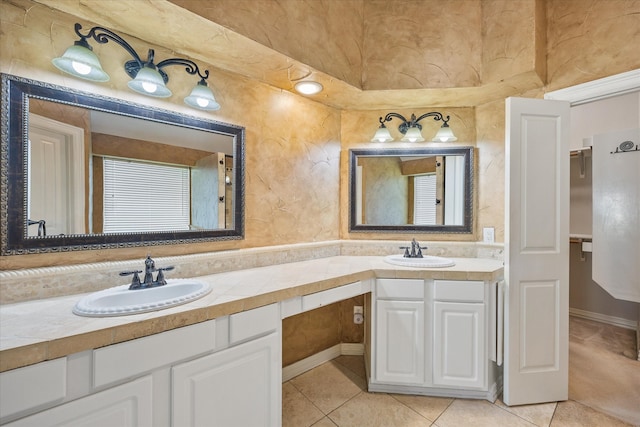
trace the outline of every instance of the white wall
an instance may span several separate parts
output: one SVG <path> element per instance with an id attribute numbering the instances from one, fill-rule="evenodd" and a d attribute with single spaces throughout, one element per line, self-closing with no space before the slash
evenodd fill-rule
<path id="1" fill-rule="evenodd" d="M 570 145 L 571 149 L 578 149 L 584 146 L 584 138 L 591 138 L 594 134 L 604 133 L 612 131 L 640 127 L 640 91 L 630 93 L 572 107 L 570 112 L 571 116 Z"/>
<path id="2" fill-rule="evenodd" d="M 640 127 L 640 91 L 576 106 L 571 108 L 571 149 L 583 148 L 584 139 L 590 139 L 592 135 L 618 130 Z M 640 304 L 615 299 L 591 279 L 592 263 L 591 253 L 585 253 L 585 259 L 581 261 L 581 249 L 579 244 L 573 243 L 571 247 L 570 266 L 570 308 L 606 316 L 622 318 L 633 322 L 637 321 L 640 310 Z M 592 170 L 591 153 L 587 153 L 585 159 L 585 176 L 580 178 L 580 157 L 572 157 L 570 178 L 571 182 L 570 197 L 570 234 L 590 235 L 592 228 Z"/>

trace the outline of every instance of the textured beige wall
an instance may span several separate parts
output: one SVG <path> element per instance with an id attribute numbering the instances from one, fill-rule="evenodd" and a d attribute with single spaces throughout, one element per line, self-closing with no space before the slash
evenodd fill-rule
<path id="1" fill-rule="evenodd" d="M 536 9 L 540 9 L 544 12 L 544 0 L 483 0 L 482 5 L 482 82 L 500 81 L 514 75 L 524 73 L 534 69 L 537 62 L 544 66 L 544 44 L 538 42 L 538 38 L 542 37 L 544 42 L 544 29 L 537 26 L 540 22 L 544 22 L 544 14 L 540 20 L 536 14 Z M 543 52 L 541 58 L 536 55 L 537 51 Z"/>
<path id="2" fill-rule="evenodd" d="M 469 87 L 478 85 L 481 80 L 482 50 L 481 3 L 475 0 L 442 0 L 408 1 L 366 0 L 364 11 L 363 76 L 363 90 L 414 89 L 428 87 Z"/>
<path id="3" fill-rule="evenodd" d="M 290 0 L 220 0 L 212 1 L 190 0 L 171 0 L 171 2 L 243 35 L 286 55 L 327 73 L 356 87 L 360 87 L 362 68 L 362 58 L 363 4 L 362 0 L 314 0 L 310 1 Z M 291 80 L 297 80 L 305 77 L 304 70 L 292 69 Z"/>
<path id="4" fill-rule="evenodd" d="M 640 68 L 640 0 L 547 0 L 548 39 L 547 40 L 548 90 L 554 90 L 578 84 L 630 70 Z"/>
<path id="5" fill-rule="evenodd" d="M 72 28 L 77 18 L 26 0 L 4 1 L 0 3 L 0 52 L 0 71 L 21 76 L 184 113 L 232 123 L 246 127 L 246 217 L 245 240 L 153 247 L 154 256 L 162 256 L 211 251 L 232 248 L 331 240 L 338 238 L 339 198 L 340 114 L 337 110 L 261 83 L 218 70 L 209 64 L 198 63 L 211 71 L 210 85 L 223 108 L 215 113 L 200 112 L 184 106 L 182 99 L 196 82 L 193 77 L 175 67 L 168 70 L 170 77 L 169 86 L 175 94 L 164 101 L 135 94 L 126 87 L 127 76 L 121 66 L 129 54 L 113 43 L 93 46 L 111 80 L 103 84 L 96 84 L 64 75 L 52 66 L 51 59 L 62 54 L 76 39 Z M 0 269 L 69 264 L 120 259 L 144 258 L 149 248 L 138 248 L 0 257 Z M 157 60 L 181 55 L 160 46 L 154 46 L 122 34 L 144 56 L 148 48 L 155 48 Z M 81 22 L 86 30 L 96 23 Z"/>
<path id="6" fill-rule="evenodd" d="M 283 339 L 283 366 L 289 365 L 340 343 L 362 343 L 364 339 L 364 324 L 359 325 L 353 324 L 353 306 L 363 306 L 364 296 L 359 296 L 284 319 L 282 335 Z"/>

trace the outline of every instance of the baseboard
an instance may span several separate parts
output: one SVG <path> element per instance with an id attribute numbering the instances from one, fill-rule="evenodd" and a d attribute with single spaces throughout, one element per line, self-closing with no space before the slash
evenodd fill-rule
<path id="1" fill-rule="evenodd" d="M 283 368 L 282 373 L 283 383 L 322 364 L 342 355 L 364 355 L 364 344 L 358 343 L 341 343 L 317 353 Z"/>
<path id="2" fill-rule="evenodd" d="M 603 314 L 583 310 L 574 308 L 569 308 L 569 314 L 573 316 L 583 318 L 600 322 L 628 329 L 636 330 L 638 327 L 638 322 L 631 320 Z"/>

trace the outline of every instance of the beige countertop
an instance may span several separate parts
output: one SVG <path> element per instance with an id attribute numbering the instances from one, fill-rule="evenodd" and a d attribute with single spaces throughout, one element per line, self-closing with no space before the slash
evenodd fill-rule
<path id="1" fill-rule="evenodd" d="M 83 294 L 4 305 L 0 305 L 0 372 L 157 333 L 232 314 L 299 296 L 306 295 L 374 277 L 464 280 L 495 280 L 503 275 L 503 264 L 502 260 L 474 258 L 453 258 L 457 264 L 452 267 L 427 269 L 394 266 L 385 262 L 382 256 L 335 256 L 325 258 L 246 269 L 203 276 L 197 278 L 211 284 L 213 291 L 204 297 L 190 303 L 159 311 L 118 317 L 94 318 L 76 316 L 72 312 L 73 307 Z"/>

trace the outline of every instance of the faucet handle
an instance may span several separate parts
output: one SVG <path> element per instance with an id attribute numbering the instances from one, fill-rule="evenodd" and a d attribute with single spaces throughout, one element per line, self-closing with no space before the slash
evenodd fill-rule
<path id="1" fill-rule="evenodd" d="M 166 285 L 166 280 L 164 276 L 164 271 L 170 271 L 174 269 L 176 267 L 172 266 L 168 266 L 170 267 L 158 268 L 155 270 L 159 272 L 158 273 L 156 279 L 155 283 L 154 281 L 155 286 L 159 286 Z"/>
<path id="2" fill-rule="evenodd" d="M 139 289 L 141 286 L 139 275 L 143 271 L 139 270 L 136 270 L 132 271 L 128 271 L 120 272 L 119 274 L 120 276 L 124 276 L 133 275 L 132 281 L 129 287 L 130 290 L 137 289 Z"/>
<path id="3" fill-rule="evenodd" d="M 410 257 L 409 248 L 409 246 L 402 246 L 398 248 L 400 249 L 404 249 L 404 252 L 403 257 L 408 258 Z"/>

